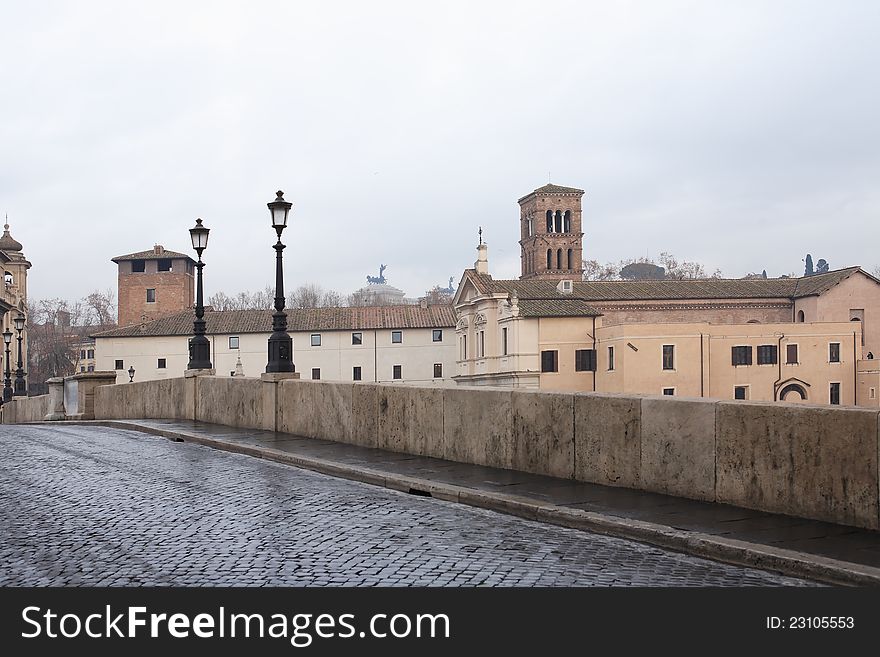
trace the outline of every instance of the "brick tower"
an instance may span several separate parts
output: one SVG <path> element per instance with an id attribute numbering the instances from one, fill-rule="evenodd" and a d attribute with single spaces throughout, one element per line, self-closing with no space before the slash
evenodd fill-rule
<path id="1" fill-rule="evenodd" d="M 521 279 L 535 279 L 556 280 L 569 279 L 579 281 L 582 277 L 582 219 L 581 200 L 585 190 L 548 184 L 521 198 L 518 202 L 521 208 Z"/>
<path id="2" fill-rule="evenodd" d="M 161 245 L 155 245 L 152 250 L 114 257 L 112 261 L 118 265 L 118 323 L 120 327 L 155 319 L 192 308 L 194 301 L 194 260 L 185 254 L 165 250 Z"/>

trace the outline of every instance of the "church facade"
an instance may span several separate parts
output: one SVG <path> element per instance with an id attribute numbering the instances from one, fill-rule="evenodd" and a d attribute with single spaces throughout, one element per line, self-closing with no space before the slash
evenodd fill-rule
<path id="1" fill-rule="evenodd" d="M 23 246 L 11 236 L 8 222 L 0 239 L 0 265 L 3 271 L 3 284 L 0 288 L 0 333 L 11 331 L 13 336 L 10 346 L 8 366 L 14 381 L 18 360 L 17 333 L 14 326 L 14 318 L 21 313 L 27 319 L 27 272 L 32 266 L 23 253 Z M 22 335 L 22 358 L 23 368 L 26 374 L 28 359 L 27 320 Z M 5 345 L 0 344 L 0 361 L 2 365 L 0 381 L 4 380 L 7 367 Z M 19 390 L 14 394 L 25 394 L 27 386 L 25 373 L 25 385 L 23 390 Z"/>
<path id="2" fill-rule="evenodd" d="M 549 184 L 520 199 L 521 277 L 513 280 L 495 280 L 489 273 L 487 245 L 479 244 L 476 266 L 464 272 L 454 300 L 458 352 L 455 381 L 468 385 L 498 385 L 541 389 L 879 406 L 880 374 L 874 354 L 880 355 L 880 282 L 857 266 L 798 279 L 728 279 L 616 281 L 582 281 L 582 190 Z"/>

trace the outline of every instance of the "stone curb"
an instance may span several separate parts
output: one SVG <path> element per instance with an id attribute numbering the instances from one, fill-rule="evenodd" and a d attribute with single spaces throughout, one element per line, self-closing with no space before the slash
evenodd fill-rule
<path id="1" fill-rule="evenodd" d="M 104 426 L 138 431 L 180 442 L 191 442 L 222 450 L 266 459 L 338 477 L 409 493 L 427 494 L 439 499 L 465 504 L 545 523 L 632 540 L 692 555 L 732 564 L 774 571 L 787 575 L 811 579 L 838 586 L 880 586 L 880 568 L 873 567 L 766 545 L 673 528 L 658 524 L 558 506 L 529 498 L 468 488 L 405 475 L 393 475 L 366 467 L 349 465 L 324 459 L 297 455 L 267 447 L 256 447 L 184 432 L 142 425 L 129 421 L 98 420 L 94 421 L 71 421 L 63 423 Z"/>

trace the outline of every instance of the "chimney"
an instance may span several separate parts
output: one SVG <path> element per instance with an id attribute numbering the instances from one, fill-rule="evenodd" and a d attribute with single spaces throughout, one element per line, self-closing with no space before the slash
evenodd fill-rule
<path id="1" fill-rule="evenodd" d="M 158 244 L 154 245 L 154 254 L 158 256 L 160 256 L 164 254 L 164 247 L 161 245 Z"/>

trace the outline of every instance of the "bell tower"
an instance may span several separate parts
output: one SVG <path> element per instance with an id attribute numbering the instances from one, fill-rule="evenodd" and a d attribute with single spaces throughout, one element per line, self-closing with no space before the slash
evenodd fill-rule
<path id="1" fill-rule="evenodd" d="M 558 280 L 564 279 L 581 280 L 583 272 L 582 261 L 582 217 L 581 200 L 585 190 L 548 184 L 519 199 L 521 211 L 521 279 Z"/>

